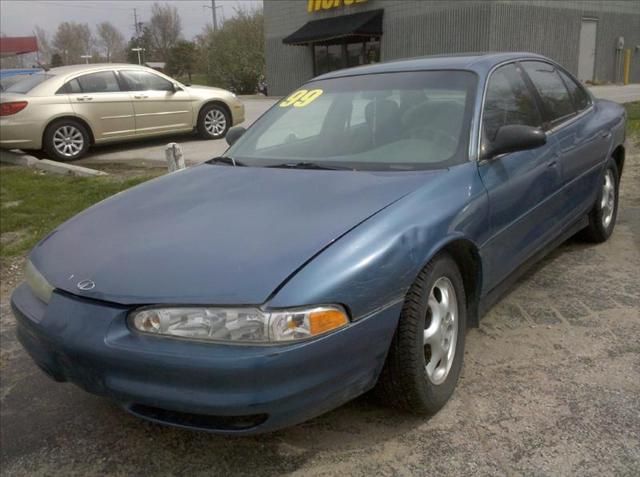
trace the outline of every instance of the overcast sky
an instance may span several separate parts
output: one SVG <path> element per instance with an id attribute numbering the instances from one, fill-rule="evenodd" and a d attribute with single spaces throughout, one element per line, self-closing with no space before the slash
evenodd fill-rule
<path id="1" fill-rule="evenodd" d="M 89 24 L 93 28 L 98 22 L 111 21 L 128 40 L 134 32 L 134 7 L 137 11 L 139 21 L 149 21 L 151 7 L 154 1 L 138 0 L 131 1 L 125 0 L 0 0 L 0 33 L 9 36 L 27 36 L 32 34 L 35 25 L 40 25 L 52 35 L 59 24 L 64 21 L 72 21 Z M 183 34 L 188 40 L 200 33 L 205 25 L 211 25 L 211 9 L 203 7 L 211 4 L 211 0 L 169 0 L 161 3 L 167 3 L 176 7 L 182 19 Z M 220 17 L 229 18 L 233 15 L 234 7 L 241 6 L 249 8 L 257 8 L 262 6 L 262 0 L 216 0 L 218 16 L 218 22 L 222 22 Z"/>

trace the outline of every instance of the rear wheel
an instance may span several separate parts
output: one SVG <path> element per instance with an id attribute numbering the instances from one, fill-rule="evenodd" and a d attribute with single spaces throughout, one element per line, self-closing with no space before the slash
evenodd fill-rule
<path id="1" fill-rule="evenodd" d="M 456 385 L 462 366 L 466 325 L 466 301 L 462 278 L 455 262 L 447 253 L 441 253 L 434 258 L 421 272 L 408 293 L 394 337 L 376 391 L 389 404 L 417 414 L 434 414 L 448 401 Z"/>
<path id="2" fill-rule="evenodd" d="M 85 126 L 79 122 L 69 119 L 64 119 L 53 123 L 47 127 L 44 136 L 43 146 L 50 158 L 59 161 L 69 161 L 78 159 L 85 155 L 90 145 L 90 136 Z"/>
<path id="3" fill-rule="evenodd" d="M 592 209 L 589 214 L 589 225 L 582 231 L 582 237 L 591 242 L 600 243 L 606 241 L 611 235 L 615 226 L 617 216 L 618 202 L 618 195 L 619 178 L 617 166 L 614 160 L 610 159 L 607 165 L 598 197 Z"/>
<path id="4" fill-rule="evenodd" d="M 231 125 L 231 119 L 229 114 L 223 106 L 216 104 L 210 104 L 203 107 L 199 115 L 197 129 L 200 136 L 205 139 L 219 139 L 224 137 Z"/>

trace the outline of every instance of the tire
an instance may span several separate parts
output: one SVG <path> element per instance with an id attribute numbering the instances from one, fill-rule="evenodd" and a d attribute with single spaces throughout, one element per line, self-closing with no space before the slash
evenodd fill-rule
<path id="1" fill-rule="evenodd" d="M 407 294 L 396 331 L 375 391 L 378 396 L 389 405 L 417 414 L 432 415 L 442 408 L 452 395 L 461 371 L 464 353 L 466 322 L 466 297 L 461 274 L 454 260 L 447 253 L 440 253 L 429 262 L 420 273 Z M 449 306 L 449 313 L 457 312 L 457 317 L 450 329 L 455 331 L 455 338 L 450 337 L 450 343 L 456 344 L 452 351 L 448 371 L 443 375 L 438 373 L 447 367 L 443 364 L 433 363 L 432 346 L 424 342 L 425 332 L 431 329 L 437 328 L 436 314 L 441 308 L 434 306 L 439 296 L 441 305 L 445 301 L 443 290 L 447 287 L 455 292 L 455 296 L 451 303 L 455 303 L 457 310 Z"/>
<path id="2" fill-rule="evenodd" d="M 88 150 L 90 145 L 91 137 L 86 127 L 81 123 L 72 119 L 64 119 L 54 122 L 48 126 L 44 134 L 43 143 L 43 148 L 49 157 L 54 160 L 66 162 L 79 159 L 85 155 Z"/>
<path id="3" fill-rule="evenodd" d="M 201 110 L 198 117 L 197 130 L 199 135 L 204 139 L 220 139 L 225 136 L 231 125 L 231 120 L 230 115 L 224 107 L 218 104 L 206 104 Z"/>
<path id="4" fill-rule="evenodd" d="M 619 176 L 617 166 L 613 159 L 609 159 L 604 173 L 597 200 L 594 205 L 588 216 L 589 224 L 581 233 L 581 237 L 588 241 L 596 243 L 601 243 L 605 241 L 610 237 L 614 230 L 617 217 L 619 190 Z"/>

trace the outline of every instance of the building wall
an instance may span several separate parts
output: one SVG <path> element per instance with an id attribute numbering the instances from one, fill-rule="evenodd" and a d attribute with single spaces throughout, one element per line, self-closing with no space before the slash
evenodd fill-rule
<path id="1" fill-rule="evenodd" d="M 614 75 L 616 37 L 625 36 L 625 48 L 640 45 L 640 1 L 570 1 L 536 0 L 526 2 L 506 0 L 488 1 L 426 1 L 369 0 L 365 3 L 308 14 L 305 0 L 264 0 L 267 73 L 270 93 L 276 95 L 285 94 L 313 76 L 311 47 L 283 45 L 282 39 L 311 20 L 380 8 L 384 9 L 381 55 L 382 61 L 400 58 L 433 54 L 478 51 L 529 51 L 543 54 L 558 61 L 575 74 L 578 67 L 579 38 L 582 17 L 599 18 L 596 42 L 596 80 L 613 81 Z M 633 55 L 631 80 L 640 83 L 640 50 Z"/>

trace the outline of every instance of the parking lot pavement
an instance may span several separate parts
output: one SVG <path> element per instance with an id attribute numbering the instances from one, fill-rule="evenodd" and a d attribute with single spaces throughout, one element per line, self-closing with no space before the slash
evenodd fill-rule
<path id="1" fill-rule="evenodd" d="M 596 97 L 624 103 L 636 101 L 640 101 L 640 84 L 631 84 L 626 86 L 616 85 L 591 86 L 590 89 Z"/>
<path id="2" fill-rule="evenodd" d="M 3 270 L 0 286 L 0 403 L 2 419 L 0 430 L 0 465 L 4 476 L 49 475 L 313 475 L 625 475 L 640 476 L 640 251 L 640 154 L 637 148 L 628 155 L 622 186 L 618 223 L 611 240 L 598 246 L 570 240 L 530 271 L 507 297 L 483 318 L 479 329 L 469 330 L 462 378 L 450 402 L 431 419 L 415 417 L 380 406 L 368 395 L 302 425 L 268 435 L 246 438 L 229 438 L 159 426 L 131 417 L 107 399 L 89 395 L 72 385 L 53 382 L 37 369 L 17 342 L 8 294 L 21 279 L 19 261 L 13 269 Z"/>

